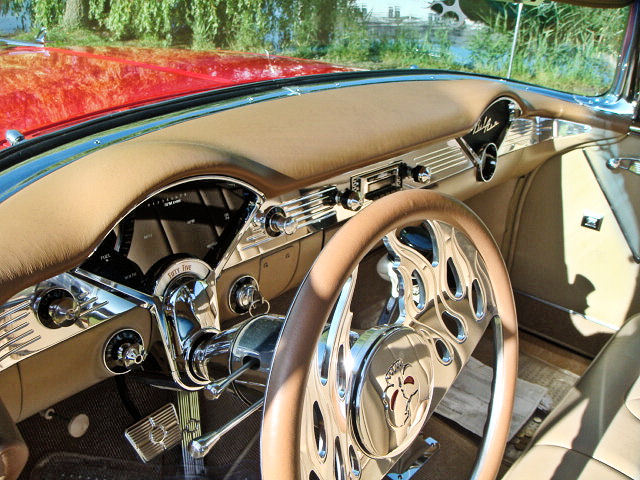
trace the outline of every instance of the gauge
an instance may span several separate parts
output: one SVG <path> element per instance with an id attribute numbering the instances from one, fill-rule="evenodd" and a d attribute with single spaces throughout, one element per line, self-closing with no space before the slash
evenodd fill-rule
<path id="1" fill-rule="evenodd" d="M 141 289 L 143 284 L 143 273 L 139 267 L 132 261 L 122 254 L 113 250 L 106 250 L 101 247 L 82 265 L 82 268 L 99 276 L 132 288 Z"/>

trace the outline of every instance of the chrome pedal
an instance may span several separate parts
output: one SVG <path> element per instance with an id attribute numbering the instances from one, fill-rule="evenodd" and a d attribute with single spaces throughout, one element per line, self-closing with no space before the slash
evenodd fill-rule
<path id="1" fill-rule="evenodd" d="M 125 436 L 131 444 L 143 462 L 148 462 L 158 455 L 180 443 L 182 438 L 182 431 L 175 406 L 170 403 L 131 426 L 125 430 Z"/>
<path id="2" fill-rule="evenodd" d="M 198 392 L 177 391 L 180 427 L 182 431 L 181 437 L 182 455 L 184 473 L 186 479 L 204 474 L 204 460 L 201 458 L 194 458 L 189 452 L 189 446 L 192 440 L 201 436 L 201 426 L 199 396 Z"/>

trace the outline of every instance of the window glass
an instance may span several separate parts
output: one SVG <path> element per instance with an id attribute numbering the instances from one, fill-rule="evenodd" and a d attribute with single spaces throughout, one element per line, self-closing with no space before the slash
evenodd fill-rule
<path id="1" fill-rule="evenodd" d="M 185 48 L 201 50 L 228 49 L 308 58 L 367 69 L 426 68 L 471 72 L 509 78 L 579 94 L 597 95 L 606 91 L 612 82 L 629 9 L 597 9 L 539 0 L 534 5 L 488 0 L 135 0 L 0 0 L 0 35 L 31 41 L 42 25 L 49 29 L 48 39 L 51 46 L 85 46 L 124 45 Z M 518 22 L 519 28 L 512 56 L 514 35 Z"/>

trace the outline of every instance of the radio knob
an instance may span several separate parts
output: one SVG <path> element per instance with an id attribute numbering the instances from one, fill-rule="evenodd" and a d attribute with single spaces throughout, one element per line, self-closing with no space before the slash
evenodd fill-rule
<path id="1" fill-rule="evenodd" d="M 426 184 L 431 181 L 431 175 L 430 171 L 427 167 L 423 166 L 415 166 L 411 171 L 411 175 L 414 181 L 419 183 Z"/>
<path id="2" fill-rule="evenodd" d="M 363 203 L 361 198 L 359 194 L 352 190 L 346 190 L 340 195 L 339 202 L 343 208 L 352 211 L 358 211 L 362 207 Z"/>
<path id="3" fill-rule="evenodd" d="M 264 222 L 266 232 L 271 236 L 278 236 L 282 234 L 290 235 L 296 232 L 298 228 L 298 223 L 296 219 L 291 217 L 288 217 L 281 207 L 272 207 L 266 212 Z"/>
<path id="4" fill-rule="evenodd" d="M 66 327 L 74 324 L 77 318 L 77 302 L 73 295 L 67 290 L 62 288 L 53 288 L 43 292 L 37 299 L 34 305 L 34 308 L 41 323 L 48 328 L 56 329 L 62 327 Z"/>

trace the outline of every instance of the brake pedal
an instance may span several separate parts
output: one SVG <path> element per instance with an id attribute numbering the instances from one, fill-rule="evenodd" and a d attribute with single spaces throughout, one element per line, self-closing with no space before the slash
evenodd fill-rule
<path id="1" fill-rule="evenodd" d="M 125 430 L 125 436 L 131 444 L 143 462 L 148 462 L 165 451 L 170 449 L 180 443 L 182 439 L 182 430 L 174 404 L 170 403 L 139 421 Z"/>

